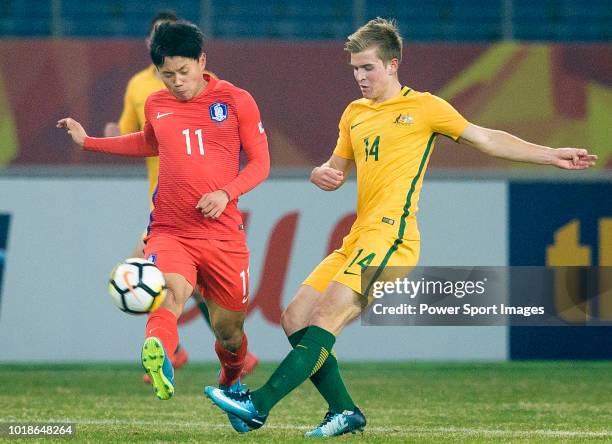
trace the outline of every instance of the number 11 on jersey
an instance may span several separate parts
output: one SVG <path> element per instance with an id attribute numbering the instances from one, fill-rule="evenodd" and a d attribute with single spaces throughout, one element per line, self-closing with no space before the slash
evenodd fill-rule
<path id="1" fill-rule="evenodd" d="M 185 137 L 187 154 L 191 156 L 191 145 L 190 130 L 187 128 L 182 131 L 182 133 Z M 199 146 L 199 151 L 202 156 L 204 155 L 204 150 L 202 133 L 202 129 L 198 129 L 194 131 L 194 132 L 197 137 Z"/>

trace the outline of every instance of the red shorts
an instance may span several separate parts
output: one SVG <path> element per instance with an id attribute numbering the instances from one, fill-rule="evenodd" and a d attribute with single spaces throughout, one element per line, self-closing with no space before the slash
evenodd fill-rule
<path id="1" fill-rule="evenodd" d="M 144 252 L 147 259 L 152 261 L 164 273 L 176 273 L 182 275 L 195 288 L 200 288 L 204 297 L 211 300 L 218 305 L 225 309 L 235 311 L 243 311 L 247 309 L 248 301 L 248 278 L 249 250 L 244 240 L 226 240 L 190 239 L 164 234 L 151 236 L 147 241 Z"/>

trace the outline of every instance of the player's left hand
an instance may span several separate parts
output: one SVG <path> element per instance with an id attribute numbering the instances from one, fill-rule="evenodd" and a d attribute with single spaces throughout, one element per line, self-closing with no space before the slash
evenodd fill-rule
<path id="1" fill-rule="evenodd" d="M 221 190 L 216 191 L 211 193 L 207 193 L 202 196 L 195 207 L 202 212 L 204 217 L 216 219 L 222 214 L 229 201 L 229 197 L 225 191 Z"/>
<path id="2" fill-rule="evenodd" d="M 587 169 L 595 165 L 597 159 L 597 155 L 589 154 L 586 149 L 570 148 L 559 148 L 553 150 L 553 155 L 552 164 L 558 168 L 572 170 L 580 170 Z"/>

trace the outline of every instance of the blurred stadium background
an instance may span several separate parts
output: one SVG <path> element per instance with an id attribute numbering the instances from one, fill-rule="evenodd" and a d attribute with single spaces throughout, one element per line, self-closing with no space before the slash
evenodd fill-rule
<path id="1" fill-rule="evenodd" d="M 318 192 L 308 182 L 309 169 L 326 160 L 335 144 L 340 113 L 359 94 L 342 49 L 346 35 L 375 16 L 396 17 L 406 42 L 399 80 L 417 90 L 430 91 L 448 100 L 473 123 L 510 132 L 543 145 L 586 147 L 600 156 L 596 171 L 572 174 L 500 161 L 441 139 L 431 159 L 420 203 L 423 265 L 496 266 L 527 265 L 612 266 L 612 0 L 451 0 L 413 1 L 330 0 L 297 1 L 201 0 L 152 1 L 2 0 L 0 4 L 0 341 L 0 375 L 27 374 L 17 363 L 136 362 L 145 320 L 120 313 L 106 296 L 106 279 L 113 265 L 129 255 L 148 219 L 144 162 L 77 151 L 55 124 L 58 119 L 69 115 L 81 121 L 90 135 L 101 136 L 105 123 L 119 119 L 126 80 L 150 63 L 144 41 L 150 21 L 159 9 L 171 9 L 201 27 L 207 36 L 208 70 L 250 91 L 258 102 L 269 139 L 273 171 L 269 181 L 242 199 L 251 253 L 251 310 L 247 325 L 252 349 L 265 361 L 279 360 L 289 348 L 279 326 L 279 315 L 308 271 L 341 239 L 353 220 L 354 182 L 333 193 Z M 585 302 L 592 322 L 567 314 L 565 327 L 362 327 L 357 320 L 336 345 L 339 358 L 350 361 L 499 361 L 503 366 L 514 360 L 608 360 L 612 358 L 612 304 L 610 293 Z M 215 361 L 211 334 L 191 307 L 181 321 L 182 340 L 193 361 Z M 585 366 L 568 378 L 588 378 L 602 369 Z M 8 408 L 0 412 L 0 420 L 29 418 Z M 610 367 L 603 366 L 602 390 L 610 390 Z M 610 435 L 610 403 L 600 422 Z"/>

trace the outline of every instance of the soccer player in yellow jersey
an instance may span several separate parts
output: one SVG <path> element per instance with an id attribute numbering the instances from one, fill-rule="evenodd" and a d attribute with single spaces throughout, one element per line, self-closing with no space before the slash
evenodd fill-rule
<path id="1" fill-rule="evenodd" d="M 369 291 L 383 269 L 390 266 L 412 267 L 419 259 L 420 239 L 415 216 L 425 170 L 437 137 L 442 135 L 491 155 L 511 160 L 550 165 L 565 169 L 580 170 L 594 165 L 596 158 L 584 149 L 568 148 L 555 149 L 526 142 L 505 132 L 483 128 L 470 123 L 444 100 L 428 93 L 418 92 L 400 83 L 397 73 L 402 54 L 402 41 L 394 22 L 378 18 L 366 24 L 349 37 L 345 49 L 350 53 L 350 64 L 363 97 L 350 103 L 340 119 L 338 141 L 330 159 L 312 171 L 311 181 L 324 191 L 334 191 L 342 185 L 353 166 L 357 175 L 357 218 L 341 247 L 323 260 L 307 278 L 280 319 L 293 348 L 263 387 L 251 392 L 232 393 L 207 386 L 205 393 L 222 409 L 241 418 L 253 429 L 261 427 L 275 404 L 309 377 L 330 406 L 320 425 L 305 435 L 316 437 L 334 436 L 364 429 L 366 420 L 349 395 L 340 376 L 332 346 L 342 330 L 368 303 Z M 362 272 L 375 266 L 372 278 L 365 277 L 362 288 Z"/>
<path id="2" fill-rule="evenodd" d="M 110 122 L 105 125 L 104 137 L 110 137 L 142 131 L 145 123 L 144 108 L 147 97 L 153 93 L 166 88 L 158 73 L 156 66 L 152 64 L 132 76 L 128 82 L 124 97 L 124 106 L 118 123 Z M 149 203 L 153 210 L 153 196 L 157 187 L 159 171 L 159 156 L 145 158 L 149 185 Z M 165 10 L 159 12 L 151 21 L 146 42 L 148 48 L 151 35 L 156 27 L 163 22 L 175 22 L 180 19 L 173 11 Z M 174 355 L 173 365 L 175 369 L 182 367 L 187 361 L 188 355 L 180 343 Z M 253 354 L 247 351 L 242 376 L 250 374 L 258 364 L 258 358 Z M 210 326 L 210 320 L 207 306 L 197 289 L 194 293 L 196 302 L 206 322 Z M 143 258 L 145 235 L 139 239 L 132 256 Z M 146 383 L 150 383 L 150 377 L 145 372 L 143 379 Z M 205 70 L 204 72 L 217 79 L 214 73 Z"/>

